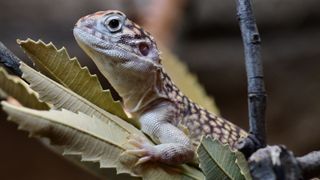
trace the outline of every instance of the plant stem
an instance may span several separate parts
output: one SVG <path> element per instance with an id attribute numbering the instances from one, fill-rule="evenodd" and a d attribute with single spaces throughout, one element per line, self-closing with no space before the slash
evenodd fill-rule
<path id="1" fill-rule="evenodd" d="M 248 85 L 248 105 L 249 115 L 250 137 L 257 140 L 253 142 L 254 140 L 247 138 L 246 139 L 240 148 L 240 150 L 250 149 L 249 155 L 253 153 L 257 149 L 266 146 L 265 121 L 266 98 L 266 94 L 265 89 L 263 78 L 263 71 L 261 59 L 261 41 L 260 37 L 253 13 L 251 4 L 249 0 L 236 0 L 237 4 L 237 16 L 239 21 L 244 47 L 244 51 L 246 68 Z"/>

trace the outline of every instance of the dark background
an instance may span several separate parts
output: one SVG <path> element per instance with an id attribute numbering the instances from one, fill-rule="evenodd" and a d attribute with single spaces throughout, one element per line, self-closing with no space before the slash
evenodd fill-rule
<path id="1" fill-rule="evenodd" d="M 71 56 L 76 56 L 80 59 L 82 64 L 90 66 L 91 72 L 96 72 L 95 68 L 76 44 L 72 34 L 73 25 L 80 17 L 99 10 L 118 9 L 123 11 L 138 22 L 144 24 L 151 33 L 155 35 L 157 40 L 171 48 L 179 58 L 189 65 L 191 71 L 197 75 L 209 94 L 213 96 L 224 117 L 247 129 L 247 115 L 246 84 L 242 45 L 240 33 L 235 16 L 235 2 L 231 0 L 222 1 L 216 0 L 206 0 L 196 1 L 178 0 L 172 1 L 164 0 L 156 6 L 152 5 L 153 1 L 143 0 L 128 1 L 74 0 L 0 0 L 0 40 L 20 57 L 26 61 L 26 57 L 16 43 L 16 39 L 39 38 L 46 42 L 53 41 L 57 47 L 66 46 Z M 266 85 L 268 92 L 267 127 L 269 144 L 284 144 L 293 150 L 295 154 L 300 155 L 320 148 L 320 47 L 320 1 L 314 0 L 262 0 L 253 2 L 255 13 L 262 39 L 262 52 Z M 96 179 L 89 174 L 80 170 L 60 157 L 49 151 L 36 141 L 27 137 L 27 133 L 16 130 L 16 125 L 5 121 L 5 115 L 1 110 L 0 135 L 2 161 L 0 165 L 0 179 Z M 157 15 L 152 16 L 151 12 Z"/>

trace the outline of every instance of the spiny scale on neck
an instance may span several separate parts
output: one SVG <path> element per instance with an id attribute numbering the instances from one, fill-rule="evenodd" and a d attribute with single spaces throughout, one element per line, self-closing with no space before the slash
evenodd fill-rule
<path id="1" fill-rule="evenodd" d="M 228 143 L 232 148 L 239 139 L 247 136 L 246 132 L 237 126 L 230 122 L 207 111 L 207 110 L 195 103 L 182 93 L 172 81 L 170 77 L 162 70 L 161 73 L 164 91 L 170 100 L 174 103 L 178 110 L 176 116 L 180 121 L 178 123 L 188 128 L 191 137 L 197 146 L 200 141 L 201 135 L 208 135 L 218 139 L 223 143 Z"/>

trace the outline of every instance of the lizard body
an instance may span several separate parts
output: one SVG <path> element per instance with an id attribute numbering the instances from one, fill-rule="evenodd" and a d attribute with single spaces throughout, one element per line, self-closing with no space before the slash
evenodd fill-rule
<path id="1" fill-rule="evenodd" d="M 176 164 L 194 161 L 195 149 L 199 143 L 202 135 L 208 135 L 218 139 L 223 143 L 228 143 L 233 149 L 239 139 L 247 136 L 246 132 L 230 122 L 209 112 L 189 99 L 177 88 L 162 68 L 160 54 L 155 41 L 153 37 L 139 26 L 131 21 L 121 11 L 101 11 L 81 18 L 76 24 L 74 30 L 74 35 L 81 48 L 89 55 L 103 75 L 105 76 L 122 98 L 124 108 L 136 118 L 140 121 L 142 131 L 147 134 L 155 141 L 160 144 L 153 146 L 148 144 L 142 139 L 135 137 L 128 141 L 138 148 L 127 152 L 138 155 L 140 159 L 137 163 L 143 163 L 149 161 L 157 161 L 169 164 Z M 183 132 L 184 127 L 188 128 L 188 133 Z"/>

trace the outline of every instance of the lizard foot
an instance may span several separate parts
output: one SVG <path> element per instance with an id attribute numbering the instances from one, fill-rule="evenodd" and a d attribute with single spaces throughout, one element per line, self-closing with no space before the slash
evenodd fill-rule
<path id="1" fill-rule="evenodd" d="M 159 158 L 158 152 L 154 145 L 150 144 L 147 139 L 141 137 L 137 135 L 134 135 L 129 138 L 128 142 L 135 147 L 135 149 L 131 149 L 126 151 L 126 153 L 134 155 L 139 157 L 139 159 L 136 163 L 135 166 L 148 162 L 153 161 L 157 161 Z"/>

